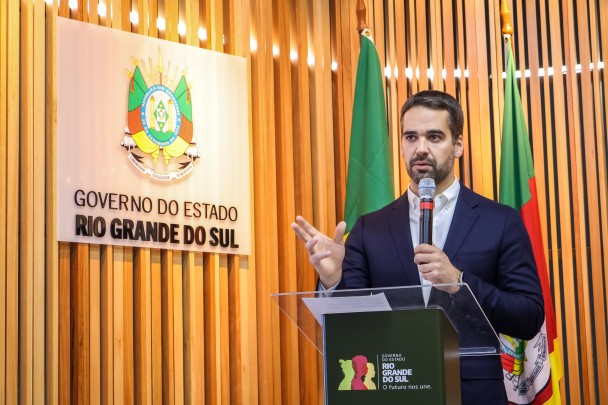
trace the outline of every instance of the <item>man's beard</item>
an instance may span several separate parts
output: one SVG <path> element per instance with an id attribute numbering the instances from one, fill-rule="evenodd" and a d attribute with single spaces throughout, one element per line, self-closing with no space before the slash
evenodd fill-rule
<path id="1" fill-rule="evenodd" d="M 417 184 L 418 184 L 421 178 L 433 178 L 436 184 L 443 182 L 450 174 L 453 168 L 453 161 L 447 160 L 442 165 L 437 165 L 437 162 L 428 156 L 427 158 L 413 158 L 409 161 L 409 165 L 406 167 L 408 174 L 412 180 Z M 413 170 L 414 165 L 419 162 L 424 162 L 432 167 L 424 173 L 421 173 Z"/>

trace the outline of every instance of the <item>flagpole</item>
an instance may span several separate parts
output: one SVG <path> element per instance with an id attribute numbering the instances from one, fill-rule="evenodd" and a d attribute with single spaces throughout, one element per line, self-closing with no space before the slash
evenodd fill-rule
<path id="1" fill-rule="evenodd" d="M 362 0 L 358 0 L 356 8 L 356 13 L 358 21 L 358 25 L 357 30 L 360 35 L 367 27 L 366 22 L 366 9 L 365 2 Z"/>
<path id="2" fill-rule="evenodd" d="M 511 23 L 511 12 L 507 0 L 501 0 L 501 13 L 500 11 L 502 22 L 502 33 L 504 42 L 503 57 L 503 65 L 506 72 L 507 66 L 507 54 L 508 50 L 507 48 L 508 44 L 508 40 L 512 37 L 513 33 L 513 27 Z"/>

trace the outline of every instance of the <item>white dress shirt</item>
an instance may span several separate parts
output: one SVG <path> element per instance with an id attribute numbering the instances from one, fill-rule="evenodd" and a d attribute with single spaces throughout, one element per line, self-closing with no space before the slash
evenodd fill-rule
<path id="1" fill-rule="evenodd" d="M 455 177 L 453 182 L 443 193 L 436 195 L 434 199 L 433 220 L 433 244 L 440 249 L 443 250 L 447 236 L 452 220 L 456 204 L 460 189 L 460 184 Z M 414 248 L 419 245 L 420 202 L 420 198 L 408 187 L 407 196 L 409 203 L 409 215 L 411 236 Z M 430 288 L 423 288 L 423 295 L 426 304 L 430 293 Z M 421 273 L 419 273 L 420 279 L 422 285 L 431 285 L 431 282 L 423 278 Z"/>

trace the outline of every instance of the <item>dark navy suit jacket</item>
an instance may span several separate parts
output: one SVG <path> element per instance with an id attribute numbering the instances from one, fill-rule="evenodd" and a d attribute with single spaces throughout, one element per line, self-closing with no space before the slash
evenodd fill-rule
<path id="1" fill-rule="evenodd" d="M 443 250 L 455 267 L 464 272 L 464 279 L 477 299 L 496 332 L 527 340 L 535 336 L 544 322 L 543 298 L 529 237 L 519 214 L 512 208 L 492 201 L 475 193 L 461 184 L 460 190 L 453 217 Z M 380 210 L 360 217 L 347 238 L 342 278 L 338 289 L 371 288 L 416 285 L 421 284 L 414 257 L 409 218 L 409 201 L 404 193 L 400 198 Z M 462 404 L 506 404 L 500 356 L 461 357 Z"/>

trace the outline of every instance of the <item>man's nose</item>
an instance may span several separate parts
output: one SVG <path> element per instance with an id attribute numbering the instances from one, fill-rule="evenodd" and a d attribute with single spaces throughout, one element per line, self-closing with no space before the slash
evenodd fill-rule
<path id="1" fill-rule="evenodd" d="M 419 155 L 427 155 L 429 151 L 428 149 L 428 145 L 425 139 L 424 138 L 420 138 L 416 149 L 416 154 Z"/>

